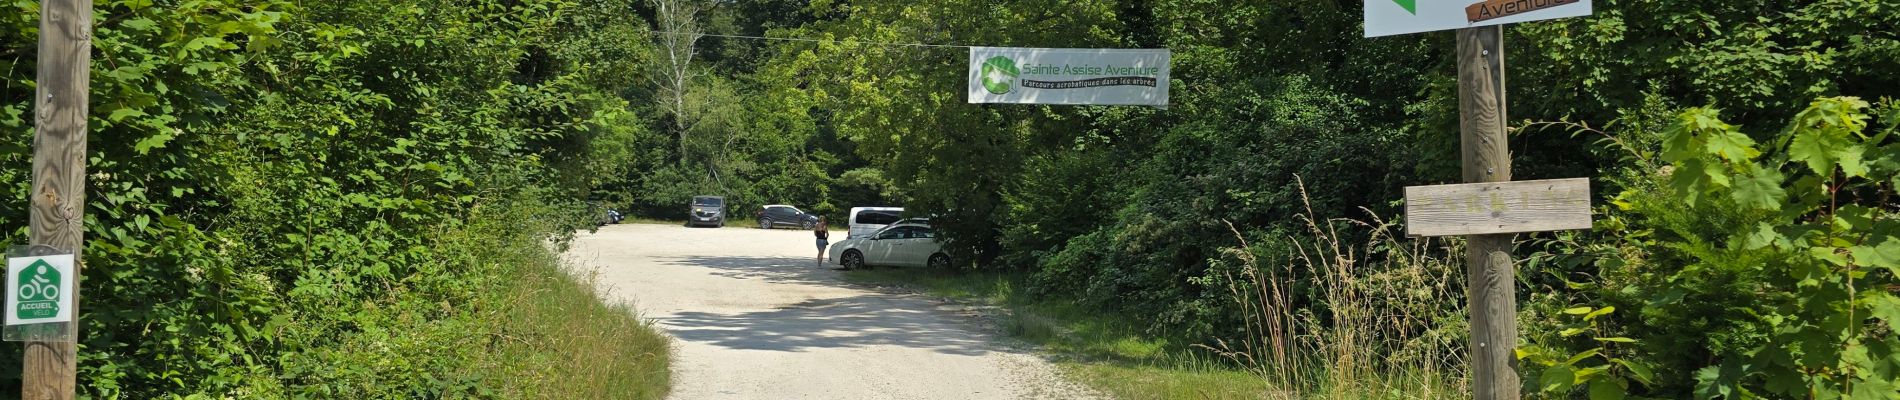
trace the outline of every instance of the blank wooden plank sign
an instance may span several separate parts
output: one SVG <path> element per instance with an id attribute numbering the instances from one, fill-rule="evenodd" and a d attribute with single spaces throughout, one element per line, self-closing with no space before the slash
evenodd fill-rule
<path id="1" fill-rule="evenodd" d="M 1590 229 L 1592 225 L 1589 182 L 1587 178 L 1422 186 L 1405 187 L 1407 236 L 1428 237 Z"/>

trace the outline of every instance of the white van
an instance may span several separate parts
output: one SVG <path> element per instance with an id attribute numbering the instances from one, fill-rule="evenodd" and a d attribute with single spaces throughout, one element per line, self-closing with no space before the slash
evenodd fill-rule
<path id="1" fill-rule="evenodd" d="M 855 238 L 867 235 L 898 221 L 904 209 L 900 207 L 855 207 L 850 209 L 847 238 Z"/>

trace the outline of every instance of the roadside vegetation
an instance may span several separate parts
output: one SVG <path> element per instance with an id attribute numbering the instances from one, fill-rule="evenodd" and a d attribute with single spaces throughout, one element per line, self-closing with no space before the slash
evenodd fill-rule
<path id="1" fill-rule="evenodd" d="M 475 371 L 496 389 L 493 398 L 596 399 L 665 399 L 670 386 L 670 340 L 645 320 L 639 319 L 629 303 L 607 304 L 593 273 L 561 264 L 557 248 L 538 236 L 518 234 L 520 226 L 491 222 L 480 228 L 488 233 L 489 240 L 458 243 L 480 249 L 470 254 L 474 259 L 496 267 L 486 275 L 494 278 L 500 290 L 482 297 L 473 310 L 480 323 L 478 330 L 459 333 L 467 336 L 476 331 L 489 338 L 485 351 L 478 356 Z"/>
<path id="2" fill-rule="evenodd" d="M 603 178 L 624 174 L 638 122 L 628 89 L 648 47 L 625 2 L 580 1 L 368 2 L 214 1 L 97 1 L 95 21 L 78 383 L 82 398 L 662 398 L 669 386 L 667 341 L 624 305 L 605 306 L 586 276 L 569 275 L 555 255 L 575 230 L 591 228 Z M 25 0 L 0 6 L 0 178 L 8 200 L 0 203 L 0 235 L 9 243 L 26 243 L 39 3 Z M 19 393 L 19 362 L 0 364 L 0 393 Z M 0 358 L 20 360 L 21 345 L 0 346 Z"/>

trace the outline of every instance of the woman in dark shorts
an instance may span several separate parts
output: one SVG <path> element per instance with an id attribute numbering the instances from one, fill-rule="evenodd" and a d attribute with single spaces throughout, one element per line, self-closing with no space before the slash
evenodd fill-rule
<path id="1" fill-rule="evenodd" d="M 820 216 L 814 227 L 814 234 L 816 238 L 816 243 L 818 252 L 816 260 L 819 267 L 823 267 L 823 262 L 828 244 L 828 226 L 825 221 L 825 217 Z"/>

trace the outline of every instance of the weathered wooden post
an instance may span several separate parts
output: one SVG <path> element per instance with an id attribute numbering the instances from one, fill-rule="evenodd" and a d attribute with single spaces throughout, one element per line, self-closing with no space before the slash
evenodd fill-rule
<path id="1" fill-rule="evenodd" d="M 30 199 L 30 244 L 72 253 L 78 259 L 83 241 L 83 223 L 85 183 L 92 14 L 92 0 L 44 0 L 41 5 L 37 83 L 33 169 Z M 75 396 L 76 376 L 76 343 L 72 341 L 30 341 L 25 343 L 22 399 L 70 399 Z M 72 334 L 77 335 L 78 294 L 76 289 L 65 301 L 73 311 Z M 78 280 L 77 272 L 83 261 L 75 264 L 75 275 L 66 279 Z"/>
<path id="2" fill-rule="evenodd" d="M 1517 336 L 1514 265 L 1511 250 L 1514 233 L 1590 228 L 1588 181 L 1583 179 L 1512 182 L 1512 167 L 1508 149 L 1503 24 L 1591 14 L 1591 0 L 1476 0 L 1424 3 L 1414 0 L 1365 0 L 1365 31 L 1367 37 L 1455 29 L 1463 184 L 1406 188 L 1407 228 L 1409 236 L 1463 235 L 1466 239 L 1468 307 L 1471 334 L 1470 357 L 1473 398 L 1518 400 L 1521 384 L 1514 353 Z"/>
<path id="3" fill-rule="evenodd" d="M 1513 234 L 1474 234 L 1466 236 L 1467 285 L 1471 341 L 1470 355 L 1474 397 L 1478 399 L 1519 399 L 1520 385 L 1514 355 L 1517 333 L 1515 318 L 1514 271 L 1511 253 Z M 1503 25 L 1457 29 L 1456 40 L 1463 180 L 1467 183 L 1507 182 L 1511 180 L 1511 163 L 1506 133 L 1504 55 L 1502 37 Z"/>

